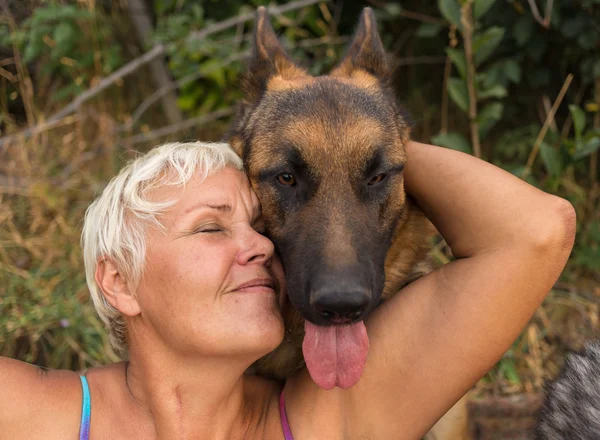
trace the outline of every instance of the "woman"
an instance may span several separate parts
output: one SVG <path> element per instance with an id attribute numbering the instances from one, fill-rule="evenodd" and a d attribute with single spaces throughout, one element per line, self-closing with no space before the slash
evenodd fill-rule
<path id="1" fill-rule="evenodd" d="M 412 142 L 407 146 L 408 164 L 403 174 L 406 190 L 433 221 L 458 259 L 413 283 L 374 312 L 366 321 L 371 343 L 369 356 L 362 379 L 353 388 L 326 391 L 316 387 L 304 369 L 284 384 L 244 375 L 244 371 L 256 360 L 276 347 L 285 333 L 279 311 L 285 300 L 282 269 L 271 242 L 261 234 L 259 203 L 241 169 L 240 161 L 225 144 L 169 144 L 155 149 L 121 171 L 89 209 L 84 224 L 83 243 L 87 279 L 96 308 L 108 326 L 114 345 L 127 354 L 128 361 L 89 370 L 83 378 L 70 371 L 47 371 L 11 359 L 0 359 L 0 439 L 61 439 L 88 438 L 95 439 L 292 439 L 366 439 L 418 439 L 492 366 L 510 346 L 560 274 L 572 247 L 575 231 L 575 215 L 570 203 L 542 192 L 490 164 L 458 152 Z"/>

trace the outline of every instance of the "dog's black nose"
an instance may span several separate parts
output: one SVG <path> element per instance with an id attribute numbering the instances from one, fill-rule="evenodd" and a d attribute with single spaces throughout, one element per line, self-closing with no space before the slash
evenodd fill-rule
<path id="1" fill-rule="evenodd" d="M 311 296 L 310 305 L 321 318 L 330 323 L 335 324 L 346 324 L 360 319 L 368 307 L 371 299 L 371 295 L 370 291 L 364 290 L 355 290 L 343 292 L 320 291 L 314 292 Z"/>

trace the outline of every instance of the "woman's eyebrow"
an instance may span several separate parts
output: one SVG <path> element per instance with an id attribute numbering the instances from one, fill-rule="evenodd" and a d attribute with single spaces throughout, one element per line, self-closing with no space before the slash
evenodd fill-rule
<path id="1" fill-rule="evenodd" d="M 217 211 L 221 213 L 229 213 L 233 211 L 232 205 L 226 204 L 214 204 L 203 202 L 194 205 L 185 209 L 182 213 L 177 216 L 174 221 L 174 226 L 179 224 L 191 213 L 200 210 L 212 210 Z"/>
<path id="2" fill-rule="evenodd" d="M 222 212 L 231 212 L 233 209 L 231 205 L 225 204 L 214 204 L 204 203 L 200 203 L 188 208 L 182 213 L 182 217 L 189 213 L 196 210 L 201 209 L 211 209 L 216 210 Z"/>

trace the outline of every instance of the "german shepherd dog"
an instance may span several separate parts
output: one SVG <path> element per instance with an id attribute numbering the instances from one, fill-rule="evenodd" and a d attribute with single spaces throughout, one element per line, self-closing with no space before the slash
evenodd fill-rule
<path id="1" fill-rule="evenodd" d="M 546 395 L 538 418 L 535 435 L 537 440 L 585 440 L 600 439 L 600 340 L 589 344 L 582 352 L 570 355 L 557 378 L 546 386 Z"/>
<path id="2" fill-rule="evenodd" d="M 321 388 L 350 387 L 360 379 L 368 352 L 368 337 L 363 321 L 378 304 L 427 271 L 421 265 L 428 250 L 428 238 L 434 230 L 430 222 L 405 193 L 402 172 L 406 159 L 405 146 L 410 136 L 410 126 L 405 113 L 397 103 L 391 85 L 392 69 L 377 31 L 373 11 L 365 9 L 346 56 L 329 75 L 314 77 L 292 62 L 281 46 L 270 24 L 266 9 L 261 6 L 257 13 L 253 42 L 253 51 L 242 83 L 245 96 L 229 136 L 229 143 L 243 159 L 250 181 L 261 202 L 267 231 L 281 256 L 285 270 L 288 296 L 293 307 L 283 307 L 286 336 L 280 347 L 255 365 L 256 373 L 269 377 L 286 378 L 305 364 L 312 378 Z"/>

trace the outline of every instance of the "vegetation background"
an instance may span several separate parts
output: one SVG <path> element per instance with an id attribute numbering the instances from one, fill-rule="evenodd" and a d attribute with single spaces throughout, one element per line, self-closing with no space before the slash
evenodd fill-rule
<path id="1" fill-rule="evenodd" d="M 415 120 L 414 139 L 472 153 L 519 176 L 534 185 L 571 200 L 578 213 L 577 244 L 565 272 L 513 347 L 477 387 L 481 394 L 506 395 L 538 392 L 557 372 L 566 351 L 577 349 L 598 330 L 600 295 L 600 198 L 598 151 L 600 144 L 600 0 L 404 0 L 334 1 L 300 0 L 288 2 L 221 0 L 0 0 L 0 354 L 51 368 L 80 369 L 116 360 L 105 333 L 89 301 L 79 246 L 81 220 L 88 204 L 120 166 L 136 153 L 168 140 L 218 140 L 225 133 L 240 95 L 238 80 L 249 46 L 254 9 L 260 5 L 272 6 L 272 23 L 291 55 L 315 74 L 325 73 L 340 59 L 363 6 L 374 7 L 385 47 L 396 57 L 398 68 L 395 80 L 398 97 Z M 441 264 L 452 258 L 443 241 L 436 239 L 433 254 Z"/>

